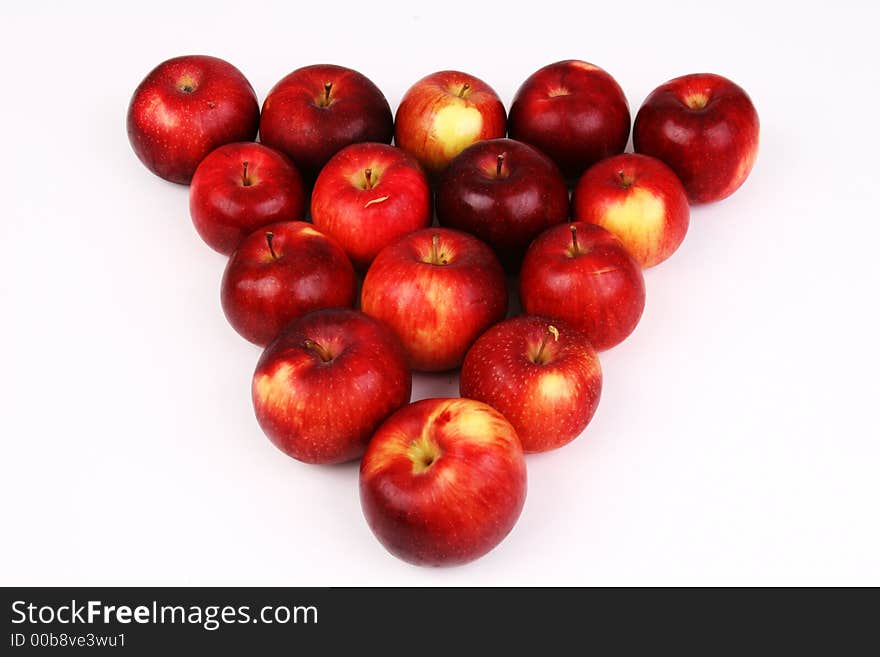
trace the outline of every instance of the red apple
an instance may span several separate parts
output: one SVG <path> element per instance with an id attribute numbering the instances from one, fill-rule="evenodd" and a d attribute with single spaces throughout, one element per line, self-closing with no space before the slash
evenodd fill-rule
<path id="1" fill-rule="evenodd" d="M 427 399 L 405 406 L 387 419 L 371 440 L 360 466 L 360 493 L 363 512 L 372 531 L 389 552 L 410 563 L 427 566 L 447 566 L 465 563 L 483 556 L 504 539 L 519 518 L 525 499 L 527 485 L 525 461 L 515 430 L 501 414 L 485 404 L 470 399 Z"/>
<path id="2" fill-rule="evenodd" d="M 742 88 L 722 76 L 711 74 L 693 74 L 674 79 L 660 86 L 649 95 L 637 114 L 633 134 L 635 151 L 663 160 L 680 178 L 691 203 L 708 203 L 726 198 L 739 188 L 750 173 L 757 155 L 759 138 L 759 118 L 750 98 Z"/>
<path id="3" fill-rule="evenodd" d="M 440 177 L 437 190 L 437 216 L 442 225 L 470 232 L 492 246 L 503 262 L 512 268 L 517 268 L 531 240 L 548 227 L 567 220 L 569 213 L 569 195 L 565 180 L 553 161 L 532 147 L 509 139 L 494 139 L 475 143 L 456 156 Z"/>
<path id="4" fill-rule="evenodd" d="M 645 301 L 645 288 L 641 268 L 617 237 L 602 227 L 584 222 L 573 222 L 548 229 L 532 243 L 526 254 L 520 274 L 520 298 L 525 312 L 565 321 L 581 330 L 596 350 L 605 350 L 623 341 L 634 329 L 643 312 Z"/>
<path id="5" fill-rule="evenodd" d="M 259 106 L 253 88 L 239 70 L 224 60 L 206 56 L 184 56 L 167 60 L 151 71 L 135 90 L 127 112 L 127 130 L 131 145 L 141 162 L 156 175 L 175 183 L 188 184 L 201 160 L 217 147 L 231 142 L 252 141 L 256 136 L 259 123 Z"/>
<path id="6" fill-rule="evenodd" d="M 291 162 L 279 152 L 254 142 L 240 142 L 222 146 L 209 154 L 197 168 L 190 187 L 190 214 L 197 232 L 209 246 L 226 255 L 230 255 L 244 238 L 258 228 L 278 221 L 296 221 L 303 218 L 305 206 L 305 191 L 301 177 Z"/>
<path id="7" fill-rule="evenodd" d="M 257 365 L 252 384 L 252 398 L 257 419 L 262 429 L 274 444 L 289 456 L 308 463 L 337 463 L 359 458 L 377 427 L 393 412 L 408 402 L 411 392 L 411 377 L 400 342 L 386 326 L 356 310 L 334 308 L 311 312 L 292 323 L 265 350 Z"/>
<path id="8" fill-rule="evenodd" d="M 467 350 L 477 337 L 506 314 L 508 297 L 504 272 L 491 249 L 475 237 L 455 230 L 440 228 L 428 228 L 411 234 L 381 251 L 368 270 L 361 291 L 361 308 L 367 313 L 386 322 L 400 336 L 412 368 L 425 371 L 444 371 L 460 366 Z"/>
<path id="9" fill-rule="evenodd" d="M 595 65 L 577 60 L 566 60 L 545 66 L 526 79 L 517 92 L 511 105 L 509 125 L 510 137 L 531 144 L 545 153 L 557 163 L 567 177 L 575 178 L 595 162 L 624 151 L 630 132 L 630 115 L 628 103 L 621 88 L 611 75 Z"/>
<path id="10" fill-rule="evenodd" d="M 575 187 L 572 205 L 572 219 L 600 225 L 616 235 L 640 265 L 645 268 L 658 264 L 670 256 L 684 240 L 689 224 L 690 208 L 682 184 L 672 170 L 661 161 L 647 156 L 635 154 L 622 154 L 600 162 L 585 172 Z"/>
<path id="11" fill-rule="evenodd" d="M 427 179 L 417 163 L 401 150 L 384 144 L 362 143 L 348 146 L 335 155 L 320 172 L 312 193 L 311 212 L 313 223 L 337 240 L 357 267 L 366 269 L 381 249 L 405 235 L 430 225 L 432 219 L 431 208 L 431 192 Z"/>
<path id="12" fill-rule="evenodd" d="M 262 142 L 287 154 L 306 177 L 313 179 L 328 160 L 342 148 L 351 144 L 364 141 L 390 143 L 393 135 L 393 120 L 390 107 L 384 95 L 376 85 L 361 73 L 345 67 L 324 64 L 309 66 L 295 70 L 277 83 L 270 91 L 264 102 L 259 129 Z"/>
<path id="13" fill-rule="evenodd" d="M 354 305 L 356 282 L 354 270 L 341 247 L 331 238 L 307 223 L 298 221 L 270 224 L 257 230 L 244 239 L 229 260 L 224 273 L 221 288 L 222 309 L 233 328 L 246 339 L 260 346 L 265 346 L 278 335 L 286 325 L 310 311 L 322 308 Z"/>
<path id="14" fill-rule="evenodd" d="M 416 158 L 429 173 L 437 174 L 459 153 L 471 144 L 480 140 L 504 137 L 506 132 L 506 114 L 503 104 L 494 90 L 483 81 L 471 75 L 457 71 L 441 71 L 427 76 L 415 83 L 404 95 L 395 117 L 395 144 Z"/>
<path id="15" fill-rule="evenodd" d="M 598 405 L 602 383 L 602 373 L 597 355 L 584 335 L 566 323 L 535 316 L 520 316 L 500 323 L 491 328 L 477 340 L 468 352 L 461 371 L 460 395 L 487 403 L 504 415 L 515 429 L 525 452 L 541 452 L 557 448 L 573 440 L 587 427 Z"/>

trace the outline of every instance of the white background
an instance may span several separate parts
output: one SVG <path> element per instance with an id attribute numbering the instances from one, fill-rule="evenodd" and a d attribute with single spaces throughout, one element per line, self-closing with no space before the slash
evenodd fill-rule
<path id="1" fill-rule="evenodd" d="M 878 425 L 878 222 L 878 11 L 872 3 L 795 3 L 744 2 L 713 9 L 704 2 L 439 3 L 213 2 L 153 2 L 139 13 L 108 3 L 74 11 L 61 3 L 4 4 L 0 30 L 3 146 L 0 158 L 0 506 L 0 584 L 404 585 L 561 584 L 880 584 L 880 429 Z M 493 84 L 507 106 L 520 82 L 541 65 L 572 56 L 601 65 L 619 80 L 634 111 L 655 86 L 676 75 L 707 70 L 731 77 L 751 94 L 762 120 L 762 146 L 754 173 L 741 190 L 725 202 L 693 210 L 690 234 L 675 257 L 646 274 L 648 301 L 643 319 L 630 340 L 602 355 L 606 383 L 598 414 L 583 436 L 561 451 L 529 458 L 529 494 L 521 520 L 498 549 L 471 565 L 453 569 L 419 569 L 394 559 L 374 540 L 360 513 L 356 466 L 310 467 L 287 458 L 263 437 L 253 417 L 248 388 L 259 350 L 239 338 L 222 317 L 218 291 L 225 260 L 200 242 L 189 221 L 186 188 L 163 182 L 140 165 L 128 146 L 123 122 L 129 97 L 146 72 L 169 56 L 197 53 L 219 55 L 242 69 L 262 100 L 273 83 L 296 67 L 324 61 L 355 67 L 374 80 L 395 108 L 407 87 L 423 75 L 446 67 L 467 70 Z M 456 392 L 448 375 L 417 381 L 415 397 Z"/>

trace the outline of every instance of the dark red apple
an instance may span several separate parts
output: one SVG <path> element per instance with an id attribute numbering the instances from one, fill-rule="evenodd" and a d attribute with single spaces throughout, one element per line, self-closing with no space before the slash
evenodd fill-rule
<path id="1" fill-rule="evenodd" d="M 564 321 L 581 330 L 596 350 L 605 350 L 623 341 L 634 329 L 643 312 L 645 301 L 645 288 L 641 268 L 617 237 L 602 227 L 584 222 L 573 222 L 548 229 L 532 243 L 525 256 L 520 275 L 520 299 L 526 313 Z"/>
<path id="2" fill-rule="evenodd" d="M 759 118 L 752 101 L 742 88 L 722 76 L 711 74 L 693 74 L 674 79 L 655 89 L 644 102 L 637 114 L 633 134 L 635 151 L 663 160 L 680 178 L 691 203 L 708 203 L 726 198 L 739 188 L 748 176 L 756 160 L 759 140 Z"/>
<path id="3" fill-rule="evenodd" d="M 224 60 L 207 56 L 184 56 L 167 60 L 151 71 L 135 90 L 127 112 L 127 130 L 131 145 L 141 162 L 156 175 L 175 183 L 188 184 L 201 160 L 217 147 L 231 142 L 252 141 L 256 136 L 259 123 L 259 106 L 253 88 L 240 71 Z"/>
<path id="4" fill-rule="evenodd" d="M 560 447 L 580 435 L 590 422 L 598 405 L 602 384 L 601 367 L 595 351 L 582 333 L 566 323 L 535 316 L 518 316 L 495 325 L 479 338 L 468 352 L 461 370 L 460 387 L 461 396 L 478 400 L 488 404 L 503 414 L 515 429 L 525 452 L 542 452 Z"/>
<path id="5" fill-rule="evenodd" d="M 508 297 L 504 271 L 490 248 L 478 239 L 466 233 L 444 228 L 428 228 L 408 235 L 380 252 L 368 270 L 361 290 L 361 306 L 363 311 L 387 323 L 400 337 L 412 368 L 425 371 L 446 371 L 460 366 L 467 350 L 477 337 L 506 314 Z"/>
<path id="6" fill-rule="evenodd" d="M 421 566 L 448 566 L 462 564 L 481 557 L 502 541 L 515 525 L 525 501 L 527 482 L 525 460 L 515 430 L 503 416 L 488 405 L 469 399 L 427 399 L 406 406 L 395 413 L 380 427 L 370 442 L 360 466 L 360 493 L 363 512 L 372 531 L 389 552 L 401 559 Z"/>
<path id="7" fill-rule="evenodd" d="M 442 225 L 472 233 L 493 247 L 503 263 L 510 268 L 517 268 L 528 245 L 541 232 L 552 225 L 567 221 L 569 214 L 569 198 L 567 185 L 556 165 L 545 155 L 528 145 L 508 139 L 494 139 L 475 143 L 460 153 L 441 174 L 437 189 L 437 217 Z"/>
<path id="8" fill-rule="evenodd" d="M 438 173 L 459 153 L 471 144 L 480 140 L 504 137 L 506 132 L 506 112 L 498 95 L 489 85 L 474 76 L 457 71 L 441 71 L 427 76 L 415 83 L 404 95 L 395 117 L 395 144 L 416 158 L 431 175 Z"/>
<path id="9" fill-rule="evenodd" d="M 531 144 L 552 158 L 568 178 L 575 178 L 597 161 L 624 151 L 630 132 L 630 113 L 626 98 L 619 84 L 604 70 L 592 64 L 577 60 L 567 60 L 550 64 L 532 74 L 519 88 L 512 102 L 509 119 L 509 133 L 511 138 Z"/>
<path id="10" fill-rule="evenodd" d="M 667 258 L 680 246 L 688 230 L 690 211 L 687 197 L 680 181 L 671 169 L 659 160 L 648 156 L 635 154 L 621 154 L 598 163 L 585 172 L 575 187 L 572 204 L 572 219 L 600 225 L 616 235 L 643 269 L 654 266 Z"/>
<path id="11" fill-rule="evenodd" d="M 354 306 L 356 290 L 356 280 L 353 268 L 343 250 L 335 241 L 310 224 L 296 221 L 270 224 L 255 231 L 242 241 L 227 263 L 221 286 L 222 309 L 233 328 L 246 339 L 260 346 L 265 346 L 278 335 L 287 324 L 312 310 L 330 307 Z"/>
<path id="12" fill-rule="evenodd" d="M 197 168 L 190 187 L 190 214 L 197 232 L 209 246 L 226 255 L 231 254 L 242 240 L 258 228 L 278 221 L 296 221 L 303 218 L 305 207 L 305 189 L 299 173 L 290 161 L 279 152 L 254 142 L 240 142 L 222 146 L 209 154 Z"/>
<path id="13" fill-rule="evenodd" d="M 357 142 L 375 142 L 390 143 L 393 135 L 393 120 L 390 107 L 384 95 L 374 83 L 357 71 L 340 66 L 324 64 L 309 66 L 295 70 L 277 83 L 270 91 L 263 104 L 260 125 L 260 138 L 262 142 L 283 152 L 291 158 L 304 176 L 313 179 L 334 154 L 344 147 Z"/>
<path id="14" fill-rule="evenodd" d="M 334 308 L 311 312 L 292 323 L 265 350 L 257 365 L 252 384 L 252 398 L 257 419 L 262 429 L 274 444 L 289 456 L 308 463 L 337 463 L 359 458 L 379 424 L 408 401 L 411 393 L 411 377 L 400 342 L 386 326 L 356 310 Z"/>
<path id="15" fill-rule="evenodd" d="M 430 225 L 432 219 L 431 208 L 431 192 L 427 179 L 417 163 L 401 150 L 384 144 L 362 143 L 348 146 L 337 153 L 321 171 L 313 189 L 311 205 L 311 213 L 314 224 L 335 238 L 344 249 L 357 268 L 366 269 L 381 249 L 405 235 Z"/>

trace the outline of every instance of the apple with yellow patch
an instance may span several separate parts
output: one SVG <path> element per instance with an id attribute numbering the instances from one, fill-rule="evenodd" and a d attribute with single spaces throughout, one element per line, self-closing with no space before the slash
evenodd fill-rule
<path id="1" fill-rule="evenodd" d="M 243 240 L 227 263 L 221 284 L 221 305 L 229 323 L 244 338 L 260 346 L 265 346 L 278 335 L 285 326 L 306 313 L 320 308 L 353 306 L 356 296 L 356 279 L 354 270 L 344 251 L 336 241 L 305 221 L 275 222 L 258 229 Z"/>
<path id="2" fill-rule="evenodd" d="M 490 247 L 468 233 L 445 228 L 428 228 L 409 234 L 380 252 L 368 270 L 361 291 L 361 307 L 364 312 L 387 323 L 400 338 L 413 369 L 424 371 L 444 371 L 459 367 L 469 347 L 488 327 L 504 318 L 507 312 L 508 294 L 505 275 L 501 265 Z"/>
<path id="3" fill-rule="evenodd" d="M 519 316 L 497 324 L 478 339 L 468 352 L 461 370 L 460 395 L 486 403 L 502 413 L 516 430 L 525 452 L 543 452 L 563 446 L 579 436 L 587 426 L 595 413 L 601 395 L 602 375 L 599 359 L 586 337 L 567 323 L 536 316 Z"/>
<path id="4" fill-rule="evenodd" d="M 577 183 L 573 195 L 572 220 L 588 222 L 602 226 L 617 236 L 643 269 L 662 262 L 675 252 L 685 238 L 689 225 L 690 207 L 683 186 L 673 171 L 661 161 L 648 156 L 636 154 L 623 154 L 602 161 L 587 170 Z"/>
<path id="5" fill-rule="evenodd" d="M 448 566 L 462 564 L 481 557 L 501 542 L 515 525 L 525 501 L 527 480 L 523 451 L 515 430 L 499 412 L 486 404 L 468 399 L 427 399 L 405 406 L 390 417 L 374 435 L 361 462 L 360 473 L 360 493 L 363 512 L 372 531 L 389 552 L 408 562 L 425 566 Z"/>
<path id="6" fill-rule="evenodd" d="M 478 78 L 463 72 L 447 70 L 431 74 L 416 82 L 404 95 L 395 117 L 395 144 L 414 156 L 430 174 L 437 174 L 460 152 L 477 141 L 504 137 L 506 133 L 506 111 L 497 93 L 487 84 Z"/>
<path id="7" fill-rule="evenodd" d="M 264 352 L 253 376 L 252 397 L 257 420 L 265 433 L 276 446 L 291 457 L 310 463 L 337 463 L 356 459 L 362 455 L 371 436 L 380 423 L 409 400 L 411 392 L 411 375 L 400 343 L 386 326 L 356 310 L 335 308 L 315 311 L 304 316 L 287 327 Z"/>

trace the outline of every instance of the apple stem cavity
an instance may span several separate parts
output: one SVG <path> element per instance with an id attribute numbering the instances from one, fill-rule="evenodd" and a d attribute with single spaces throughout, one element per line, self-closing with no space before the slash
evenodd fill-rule
<path id="1" fill-rule="evenodd" d="M 625 172 L 622 169 L 618 174 L 620 180 L 620 184 L 624 189 L 628 189 L 634 184 L 634 180 L 631 176 L 627 176 Z"/>
<path id="2" fill-rule="evenodd" d="M 278 257 L 273 247 L 273 242 L 274 234 L 271 232 L 266 232 L 266 239 L 269 250 L 273 260 L 277 260 Z"/>
<path id="3" fill-rule="evenodd" d="M 307 338 L 302 343 L 305 348 L 317 354 L 324 363 L 330 362 L 333 358 L 333 355 L 323 346 L 313 340 Z"/>
<path id="4" fill-rule="evenodd" d="M 461 88 L 458 94 L 459 97 L 464 98 L 469 90 L 470 88 L 470 84 L 468 83 L 464 83 Z"/>
<path id="5" fill-rule="evenodd" d="M 501 177 L 502 170 L 504 161 L 504 154 L 500 154 L 497 156 L 496 169 L 496 177 Z"/>
<path id="6" fill-rule="evenodd" d="M 365 188 L 366 190 L 370 190 L 373 188 L 372 175 L 372 169 L 368 168 L 364 170 Z"/>
<path id="7" fill-rule="evenodd" d="M 545 364 L 546 360 L 543 360 L 543 355 L 548 339 L 552 336 L 555 342 L 557 342 L 559 338 L 559 331 L 554 325 L 548 325 L 547 330 L 541 341 L 538 351 L 534 358 L 534 362 L 538 364 Z"/>
<path id="8" fill-rule="evenodd" d="M 428 470 L 441 456 L 441 451 L 438 445 L 432 440 L 422 437 L 411 442 L 406 453 L 412 462 L 412 474 L 421 474 Z"/>
<path id="9" fill-rule="evenodd" d="M 242 185 L 245 187 L 251 186 L 252 182 L 248 176 L 248 167 L 249 163 L 245 160 L 242 165 Z"/>

